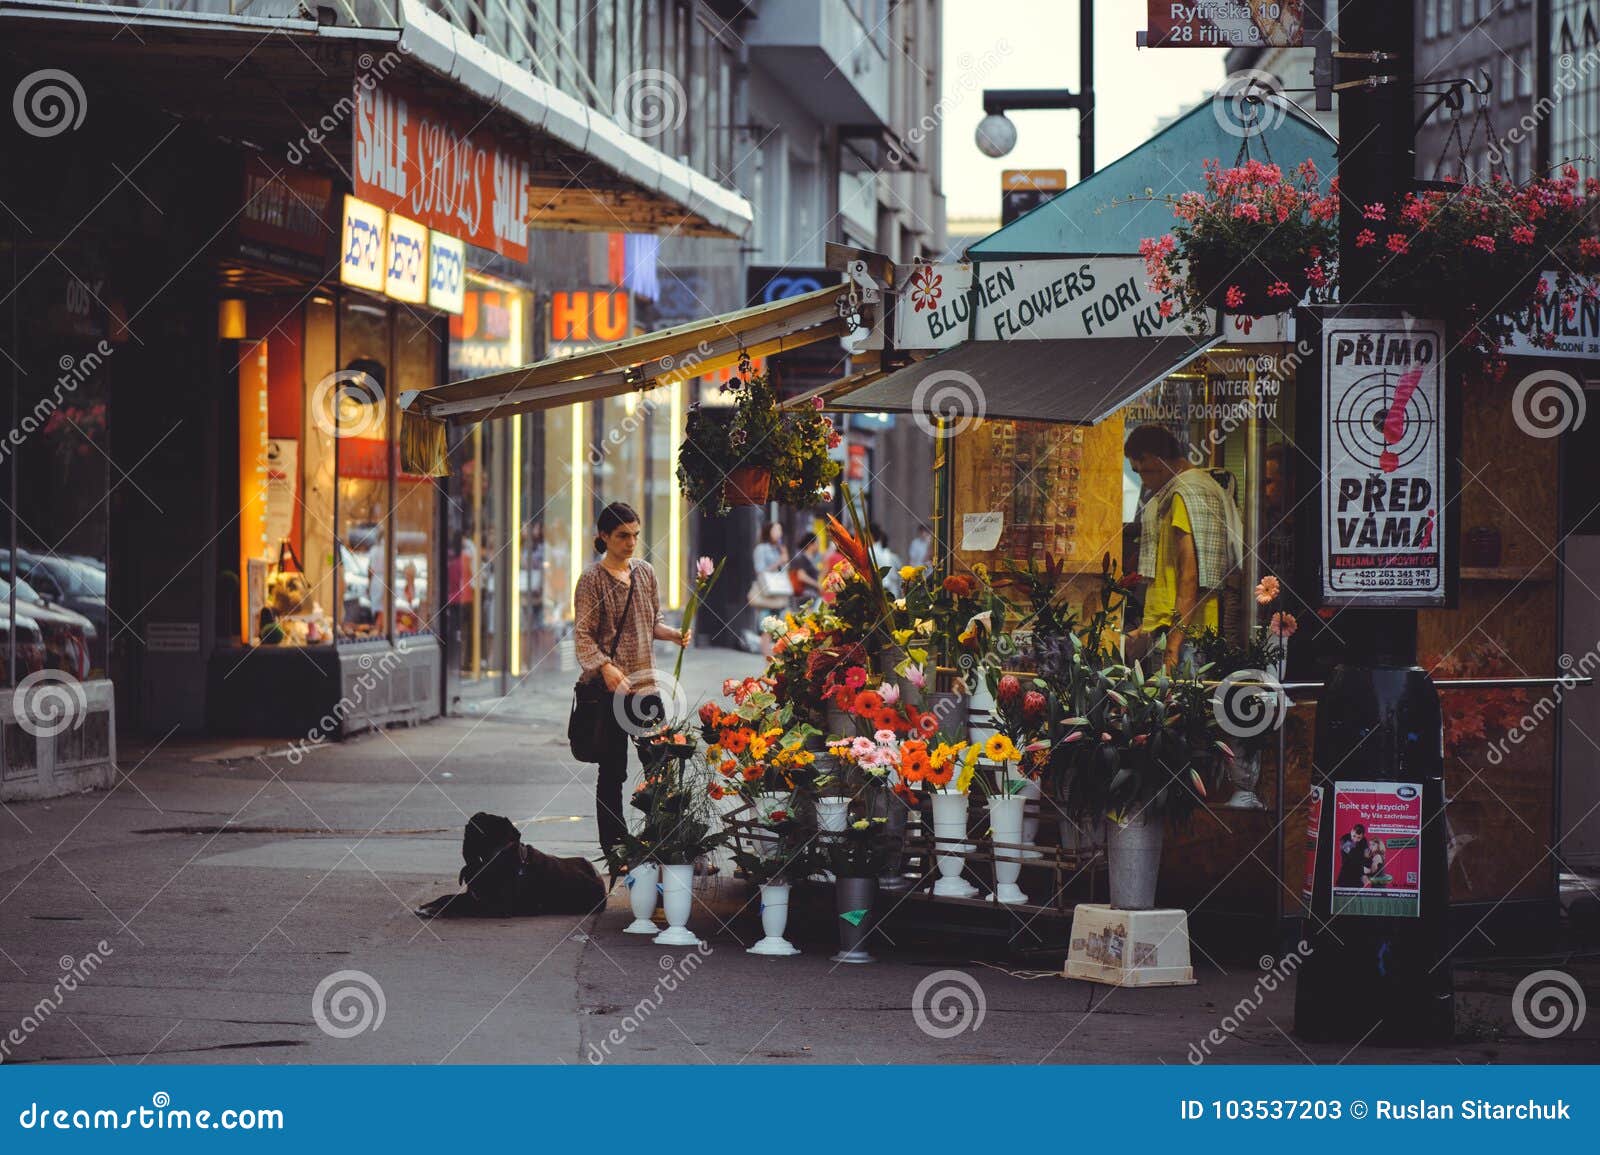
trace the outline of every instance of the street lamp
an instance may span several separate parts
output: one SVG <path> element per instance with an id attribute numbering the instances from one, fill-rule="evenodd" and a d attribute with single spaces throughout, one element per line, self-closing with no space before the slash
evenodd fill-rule
<path id="1" fill-rule="evenodd" d="M 978 149 L 986 156 L 993 158 L 1001 158 L 1010 153 L 1016 144 L 1018 134 L 1016 126 L 1002 111 L 985 116 L 976 129 L 975 139 Z"/>

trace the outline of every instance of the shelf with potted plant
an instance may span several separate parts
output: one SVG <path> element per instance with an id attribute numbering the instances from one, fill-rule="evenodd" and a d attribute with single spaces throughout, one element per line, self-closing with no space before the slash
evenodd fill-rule
<path id="1" fill-rule="evenodd" d="M 801 507 L 817 504 L 841 467 L 828 456 L 841 438 L 829 419 L 817 409 L 785 411 L 769 373 L 756 373 L 748 357 L 740 359 L 737 377 L 724 388 L 734 404 L 709 408 L 697 402 L 690 406 L 678 457 L 677 476 L 686 499 L 708 512 L 721 516 L 736 506 L 762 505 L 773 499 Z"/>

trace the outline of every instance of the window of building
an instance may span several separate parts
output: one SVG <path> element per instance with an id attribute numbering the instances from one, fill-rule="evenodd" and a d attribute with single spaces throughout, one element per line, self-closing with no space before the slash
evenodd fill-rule
<path id="1" fill-rule="evenodd" d="M 1516 89 L 1516 61 L 1509 55 L 1502 55 L 1500 64 L 1499 97 L 1500 103 L 1508 103 L 1513 99 Z"/>
<path id="2" fill-rule="evenodd" d="M 1440 35 L 1450 34 L 1454 27 L 1454 0 L 1442 0 L 1439 11 L 1438 28 Z"/>
<path id="3" fill-rule="evenodd" d="M 1439 0 L 1426 0 L 1424 7 L 1424 23 L 1423 34 L 1425 38 L 1430 39 L 1436 38 L 1439 33 Z M 1451 0 L 1446 0 L 1447 4 Z"/>
<path id="4" fill-rule="evenodd" d="M 1524 46 L 1518 54 L 1518 96 L 1526 98 L 1532 96 L 1534 87 L 1534 66 L 1531 47 Z"/>

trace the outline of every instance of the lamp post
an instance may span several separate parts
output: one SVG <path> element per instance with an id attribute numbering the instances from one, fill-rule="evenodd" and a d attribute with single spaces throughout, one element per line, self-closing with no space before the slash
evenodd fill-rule
<path id="1" fill-rule="evenodd" d="M 1015 145 L 1017 134 L 1016 126 L 1005 114 L 1010 111 L 1075 110 L 1079 111 L 1080 180 L 1095 172 L 1094 22 L 1093 0 L 1080 0 L 1079 32 L 1080 36 L 1079 91 L 1064 89 L 985 89 L 983 95 L 985 117 L 979 124 L 976 135 L 977 147 L 988 156 L 998 158 L 1007 155 Z"/>

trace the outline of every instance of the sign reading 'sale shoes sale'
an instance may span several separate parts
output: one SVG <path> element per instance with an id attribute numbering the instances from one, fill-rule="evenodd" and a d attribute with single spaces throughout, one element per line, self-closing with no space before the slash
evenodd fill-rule
<path id="1" fill-rule="evenodd" d="M 1446 471 L 1444 393 L 1444 322 L 1403 317 L 1354 319 L 1329 317 L 1322 328 L 1322 455 L 1323 467 L 1322 598 L 1329 605 L 1442 605 L 1446 598 L 1445 553 Z"/>

